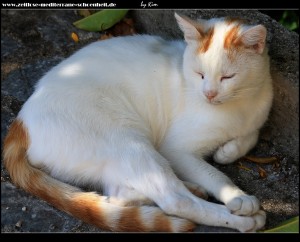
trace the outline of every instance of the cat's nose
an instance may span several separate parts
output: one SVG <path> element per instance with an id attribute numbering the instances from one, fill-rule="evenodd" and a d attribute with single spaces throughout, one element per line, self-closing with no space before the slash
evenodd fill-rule
<path id="1" fill-rule="evenodd" d="M 215 97 L 217 96 L 218 92 L 216 91 L 205 91 L 204 93 L 208 100 L 210 101 Z"/>

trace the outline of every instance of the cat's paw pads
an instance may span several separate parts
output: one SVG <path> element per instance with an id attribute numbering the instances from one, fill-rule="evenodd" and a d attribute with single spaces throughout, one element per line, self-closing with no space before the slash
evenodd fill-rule
<path id="1" fill-rule="evenodd" d="M 241 232 L 254 232 L 263 228 L 266 222 L 266 214 L 263 210 L 259 210 L 259 211 L 250 217 L 244 217 L 244 222 L 242 222 L 240 223 L 240 227 L 237 229 Z"/>
<path id="2" fill-rule="evenodd" d="M 233 140 L 220 147 L 219 148 L 215 153 L 213 157 L 215 161 L 216 162 L 220 164 L 228 164 L 233 162 L 240 157 L 240 153 L 238 147 L 235 140 Z"/>
<path id="3" fill-rule="evenodd" d="M 237 215 L 241 215 L 250 216 L 258 212 L 260 207 L 260 204 L 258 200 L 255 196 L 243 195 L 234 198 L 227 203 L 226 202 L 226 207 L 231 210 L 233 214 Z"/>

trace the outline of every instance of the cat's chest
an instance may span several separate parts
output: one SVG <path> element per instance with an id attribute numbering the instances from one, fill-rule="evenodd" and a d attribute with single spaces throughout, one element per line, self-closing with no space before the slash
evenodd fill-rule
<path id="1" fill-rule="evenodd" d="M 194 109 L 188 110 L 183 113 L 174 120 L 167 133 L 163 145 L 165 146 L 169 146 L 192 151 L 199 151 L 202 153 L 206 153 L 211 151 L 226 142 L 236 137 L 247 134 L 249 127 L 246 113 L 239 110 L 223 110 L 216 108 L 203 107 L 203 109 Z"/>
<path id="2" fill-rule="evenodd" d="M 210 109 L 206 109 L 195 112 L 192 111 L 185 114 L 179 118 L 178 126 L 179 130 L 184 123 L 185 123 L 188 128 L 185 130 L 191 132 L 189 133 L 200 134 L 198 139 L 202 139 L 206 140 L 211 139 L 218 139 L 222 140 L 236 135 L 240 135 L 243 131 L 242 125 L 246 122 L 245 116 L 241 112 L 235 111 L 222 111 Z"/>

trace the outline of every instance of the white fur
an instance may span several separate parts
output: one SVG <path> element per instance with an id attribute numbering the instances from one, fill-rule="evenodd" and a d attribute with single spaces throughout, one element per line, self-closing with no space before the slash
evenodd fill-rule
<path id="1" fill-rule="evenodd" d="M 29 131 L 31 144 L 28 153 L 31 163 L 39 167 L 46 167 L 51 175 L 61 180 L 79 184 L 87 184 L 104 189 L 104 195 L 121 197 L 122 186 L 126 191 L 135 191 L 127 197 L 148 198 L 153 201 L 166 213 L 193 220 L 197 223 L 235 228 L 241 231 L 255 230 L 261 228 L 265 222 L 265 216 L 259 207 L 259 203 L 255 197 L 247 195 L 237 187 L 222 173 L 204 161 L 203 157 L 215 151 L 214 159 L 220 163 L 229 163 L 246 154 L 257 143 L 258 131 L 266 120 L 271 106 L 272 98 L 272 89 L 267 50 L 262 54 L 244 52 L 237 56 L 238 60 L 233 63 L 228 60 L 221 41 L 229 27 L 221 20 L 214 19 L 207 24 L 215 24 L 215 33 L 211 47 L 203 55 L 195 54 L 198 46 L 196 41 L 190 40 L 188 46 L 182 41 L 166 41 L 158 37 L 145 35 L 115 38 L 94 43 L 82 49 L 55 67 L 40 80 L 34 93 L 23 106 L 19 116 Z M 181 180 L 199 184 L 228 207 L 207 202 L 196 197 L 187 190 Z M 189 36 L 197 36 L 192 27 L 179 16 L 176 16 L 181 28 L 189 32 Z M 216 91 L 218 95 L 209 102 L 204 93 L 211 90 Z M 220 82 L 221 76 L 237 73 L 233 78 Z M 203 81 L 195 71 L 202 71 L 205 75 Z"/>

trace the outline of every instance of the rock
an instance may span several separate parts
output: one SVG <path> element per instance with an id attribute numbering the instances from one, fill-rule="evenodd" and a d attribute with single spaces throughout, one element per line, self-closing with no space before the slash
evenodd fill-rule
<path id="1" fill-rule="evenodd" d="M 22 225 L 23 221 L 21 220 L 20 220 L 14 225 L 18 228 L 20 228 Z"/>

